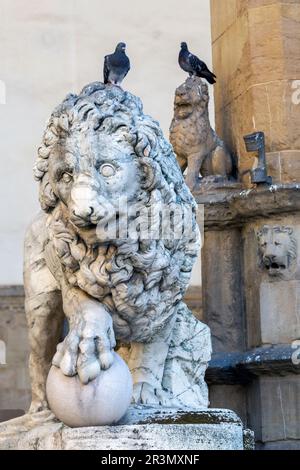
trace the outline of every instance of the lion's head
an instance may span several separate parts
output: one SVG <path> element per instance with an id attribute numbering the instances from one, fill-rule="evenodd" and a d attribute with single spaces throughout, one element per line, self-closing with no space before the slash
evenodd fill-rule
<path id="1" fill-rule="evenodd" d="M 193 113 L 197 113 L 200 117 L 204 112 L 207 112 L 208 104 L 209 100 L 209 96 L 207 84 L 197 77 L 189 77 L 184 83 L 177 88 L 175 93 L 174 112 L 174 117 L 178 119 L 185 119 Z"/>
<path id="2" fill-rule="evenodd" d="M 196 204 L 185 183 L 171 146 L 164 138 L 158 123 L 148 116 L 144 115 L 141 100 L 117 87 L 96 82 L 85 87 L 79 95 L 69 95 L 53 112 L 48 123 L 35 167 L 35 178 L 40 181 L 40 202 L 43 209 L 49 213 L 48 222 L 49 232 L 68 280 L 72 285 L 77 286 L 104 302 L 111 310 L 117 336 L 123 339 L 140 340 L 160 326 L 167 319 L 184 294 L 199 247 L 199 233 L 195 218 Z M 144 238 L 140 233 L 135 237 L 114 237 L 101 239 L 101 230 L 113 214 L 117 221 L 118 227 L 122 227 L 125 203 L 141 210 L 146 207 L 151 210 L 161 204 L 174 208 L 192 209 L 191 232 L 176 238 Z M 165 223 L 158 217 L 155 223 L 160 227 Z M 135 213 L 132 217 L 140 216 Z"/>
<path id="3" fill-rule="evenodd" d="M 291 227 L 281 226 L 275 226 L 271 227 L 266 225 L 257 233 L 257 235 L 262 266 L 267 270 L 270 276 L 279 276 L 284 274 L 291 266 L 296 259 L 297 248 L 296 241 L 293 235 L 293 230 Z"/>

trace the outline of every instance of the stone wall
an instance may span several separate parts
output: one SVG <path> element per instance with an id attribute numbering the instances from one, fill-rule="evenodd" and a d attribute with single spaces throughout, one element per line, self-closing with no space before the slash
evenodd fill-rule
<path id="1" fill-rule="evenodd" d="M 203 320 L 210 326 L 212 334 L 213 354 L 206 376 L 210 389 L 211 407 L 227 407 L 235 411 L 244 421 L 245 425 L 254 431 L 258 448 L 267 449 L 300 449 L 300 293 L 300 210 L 299 185 L 278 185 L 269 187 L 259 187 L 248 191 L 237 189 L 198 197 L 198 202 L 205 205 L 205 237 L 202 252 L 203 286 Z"/>
<path id="2" fill-rule="evenodd" d="M 269 173 L 276 182 L 300 181 L 300 135 L 299 131 L 300 113 L 300 4 L 298 0 L 211 0 L 213 55 L 214 70 L 218 77 L 215 92 L 216 131 L 223 137 L 231 151 L 237 156 L 240 178 L 249 185 L 249 171 L 254 163 L 253 155 L 246 153 L 243 136 L 255 131 L 264 131 L 266 136 L 267 160 L 269 164 Z"/>
<path id="3" fill-rule="evenodd" d="M 0 340 L 4 342 L 6 353 L 5 361 L 1 361 L 0 368 L 0 421 L 22 414 L 28 408 L 30 401 L 30 387 L 28 373 L 28 347 L 27 328 L 24 310 L 24 293 L 22 287 L 8 287 L 6 288 L 0 288 Z"/>

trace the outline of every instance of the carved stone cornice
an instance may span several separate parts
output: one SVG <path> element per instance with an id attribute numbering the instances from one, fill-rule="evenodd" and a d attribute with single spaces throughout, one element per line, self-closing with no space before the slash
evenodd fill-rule
<path id="1" fill-rule="evenodd" d="M 267 346 L 253 349 L 245 352 L 219 353 L 213 354 L 206 373 L 206 380 L 208 384 L 245 384 L 250 382 L 254 377 L 262 375 L 277 376 L 282 376 L 290 374 L 300 374 L 300 364 L 296 364 L 292 359 L 295 354 L 295 350 L 290 344 L 279 344 L 277 345 Z"/>
<path id="2" fill-rule="evenodd" d="M 226 227 L 241 227 L 247 222 L 284 214 L 296 212 L 300 211 L 300 184 L 283 184 L 269 186 L 265 185 L 250 189 L 229 189 L 221 188 L 211 192 L 200 194 L 195 196 L 197 203 L 205 205 L 204 220 L 205 230 L 220 230 Z"/>

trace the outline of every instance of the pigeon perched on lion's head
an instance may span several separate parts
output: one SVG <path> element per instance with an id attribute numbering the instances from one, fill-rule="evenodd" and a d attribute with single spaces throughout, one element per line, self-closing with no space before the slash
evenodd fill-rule
<path id="1" fill-rule="evenodd" d="M 104 59 L 104 67 L 103 71 L 104 79 L 104 83 L 108 85 L 108 83 L 120 86 L 123 80 L 127 74 L 130 69 L 130 63 L 129 59 L 126 54 L 126 45 L 123 41 L 117 44 L 114 54 L 106 55 Z"/>

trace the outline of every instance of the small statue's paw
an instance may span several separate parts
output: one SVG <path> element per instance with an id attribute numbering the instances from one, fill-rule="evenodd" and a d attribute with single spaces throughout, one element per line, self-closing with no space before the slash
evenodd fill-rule
<path id="1" fill-rule="evenodd" d="M 159 399 L 156 394 L 156 391 L 154 387 L 148 383 L 144 382 L 139 382 L 133 385 L 133 396 L 132 401 L 136 404 L 159 405 Z"/>
<path id="2" fill-rule="evenodd" d="M 199 190 L 201 183 L 201 179 L 199 178 L 189 178 L 187 176 L 185 181 L 191 192 L 195 192 L 195 191 Z"/>
<path id="3" fill-rule="evenodd" d="M 49 411 L 49 407 L 46 398 L 43 400 L 33 400 L 31 403 L 28 413 L 31 414 L 39 413 L 45 411 Z"/>
<path id="4" fill-rule="evenodd" d="M 102 369 L 107 369 L 113 364 L 113 351 L 116 344 L 111 317 L 108 312 L 101 310 L 100 314 L 96 311 L 85 312 L 82 317 L 72 326 L 70 331 L 63 342 L 57 346 L 57 350 L 52 362 L 56 366 L 60 368 L 64 375 L 71 376 L 78 374 L 81 382 L 85 384 L 97 377 Z"/>

